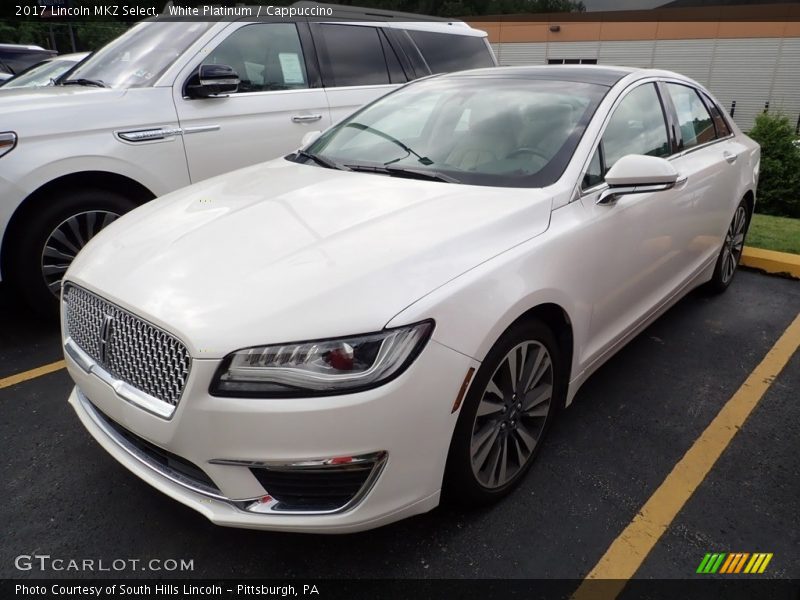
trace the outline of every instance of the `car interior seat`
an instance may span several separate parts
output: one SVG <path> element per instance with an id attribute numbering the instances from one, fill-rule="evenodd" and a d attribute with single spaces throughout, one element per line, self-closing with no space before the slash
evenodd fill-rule
<path id="1" fill-rule="evenodd" d="M 519 121 L 512 112 L 507 111 L 479 121 L 470 126 L 470 133 L 464 143 L 460 144 L 450 152 L 445 161 L 447 164 L 462 170 L 473 170 L 482 164 L 498 161 L 518 148 Z"/>

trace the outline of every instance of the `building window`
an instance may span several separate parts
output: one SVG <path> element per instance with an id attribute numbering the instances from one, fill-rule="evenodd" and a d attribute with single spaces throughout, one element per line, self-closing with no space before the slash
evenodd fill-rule
<path id="1" fill-rule="evenodd" d="M 571 64 L 597 64 L 597 58 L 548 58 L 548 64 L 554 65 Z"/>

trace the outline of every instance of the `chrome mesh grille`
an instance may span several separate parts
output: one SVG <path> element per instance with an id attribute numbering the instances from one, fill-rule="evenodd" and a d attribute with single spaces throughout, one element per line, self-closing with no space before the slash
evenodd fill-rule
<path id="1" fill-rule="evenodd" d="M 177 338 L 98 296 L 74 285 L 66 284 L 63 293 L 65 316 L 64 320 L 67 333 L 79 347 L 112 376 L 163 402 L 176 406 L 180 400 L 191 366 L 191 359 L 186 348 Z M 106 325 L 107 317 L 110 317 L 110 327 Z M 107 340 L 103 345 L 104 334 Z"/>

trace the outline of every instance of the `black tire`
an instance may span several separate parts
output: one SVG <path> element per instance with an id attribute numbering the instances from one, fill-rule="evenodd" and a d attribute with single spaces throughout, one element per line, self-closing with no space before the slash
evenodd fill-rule
<path id="1" fill-rule="evenodd" d="M 41 204 L 25 215 L 15 231 L 9 245 L 11 250 L 6 260 L 7 279 L 14 292 L 31 310 L 46 319 L 55 319 L 58 315 L 58 285 L 53 279 L 63 275 L 62 268 L 72 262 L 65 256 L 52 256 L 53 244 L 60 244 L 52 235 L 60 225 L 65 227 L 61 232 L 72 247 L 79 249 L 108 222 L 136 207 L 137 203 L 119 193 L 98 189 L 66 191 L 50 198 L 46 205 Z M 78 226 L 78 236 L 68 229 L 70 219 Z M 75 253 L 71 248 L 61 246 L 65 253 Z M 49 240 L 52 244 L 45 257 L 45 247 Z M 49 272 L 47 276 L 44 271 L 45 266 Z"/>
<path id="2" fill-rule="evenodd" d="M 469 505 L 481 505 L 496 501 L 508 494 L 521 480 L 534 461 L 556 414 L 564 402 L 566 389 L 564 371 L 564 363 L 553 330 L 539 319 L 529 319 L 512 326 L 494 345 L 478 370 L 465 398 L 450 445 L 444 483 L 444 498 L 449 501 Z M 502 382 L 510 383 L 508 376 L 512 368 L 506 358 L 514 348 L 517 365 L 523 355 L 519 345 L 532 342 L 540 346 L 528 346 L 528 350 L 543 347 L 549 355 L 552 367 L 550 374 L 551 396 L 545 417 L 520 417 L 514 427 L 514 416 L 525 411 L 515 399 L 510 399 Z M 494 485 L 487 485 L 473 466 L 473 432 L 478 440 L 483 432 L 497 420 L 501 420 L 499 427 L 505 422 L 506 447 L 505 453 L 511 465 L 514 453 L 518 459 L 513 464 L 518 470 L 504 482 L 498 477 Z M 543 418 L 541 431 L 529 456 L 524 460 L 519 460 L 522 450 L 520 428 L 524 424 L 532 426 Z M 501 414 L 483 415 L 477 420 L 479 406 L 488 399 L 493 401 L 489 404 L 505 404 Z M 500 396 L 488 389 L 491 380 L 504 393 L 505 399 L 500 403 L 493 402 Z M 538 389 L 547 382 L 532 387 L 531 402 L 535 402 L 534 396 L 542 394 Z M 497 473 L 488 467 L 482 477 L 492 477 L 488 472 Z M 532 411 L 541 409 L 542 404 L 533 404 Z M 526 378 L 524 366 L 520 376 Z M 518 409 L 520 413 L 511 413 L 512 408 Z M 533 370 L 534 362 L 527 373 Z M 501 440 L 502 432 L 496 435 Z"/>
<path id="3" fill-rule="evenodd" d="M 721 294 L 729 287 L 733 279 L 740 260 L 745 239 L 750 224 L 751 214 L 749 206 L 746 200 L 742 199 L 734 213 L 717 260 L 712 278 L 707 285 L 707 290 L 713 294 Z M 739 241 L 739 234 L 742 235 Z"/>

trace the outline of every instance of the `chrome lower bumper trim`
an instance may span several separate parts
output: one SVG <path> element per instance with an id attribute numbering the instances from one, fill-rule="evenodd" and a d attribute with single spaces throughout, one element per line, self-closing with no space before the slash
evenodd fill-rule
<path id="1" fill-rule="evenodd" d="M 229 501 L 229 499 L 215 491 L 200 484 L 154 461 L 145 453 L 112 428 L 108 424 L 91 402 L 80 389 L 76 389 L 76 394 L 82 408 L 98 428 L 114 443 L 142 465 L 164 477 L 172 482 L 199 494 L 220 500 Z"/>
<path id="2" fill-rule="evenodd" d="M 76 344 L 71 337 L 67 337 L 64 343 L 64 351 L 79 367 L 87 373 L 95 375 L 105 383 L 112 387 L 120 398 L 145 410 L 161 418 L 168 419 L 174 414 L 176 406 L 149 395 L 117 378 L 103 368 Z"/>
<path id="3" fill-rule="evenodd" d="M 111 427 L 82 391 L 76 387 L 76 395 L 81 407 L 97 427 L 115 444 L 143 466 L 172 482 L 184 488 L 201 495 L 223 501 L 244 512 L 261 514 L 298 515 L 326 515 L 340 513 L 351 510 L 361 503 L 374 486 L 388 460 L 388 452 L 382 451 L 350 457 L 352 464 L 372 463 L 373 467 L 368 477 L 356 495 L 341 507 L 328 510 L 281 510 L 279 501 L 267 495 L 239 500 L 231 499 L 154 461 L 145 453 Z M 209 462 L 214 464 L 254 468 L 269 468 L 279 470 L 300 470 L 314 468 L 335 468 L 337 459 L 308 460 L 292 462 L 250 461 L 216 459 Z"/>

